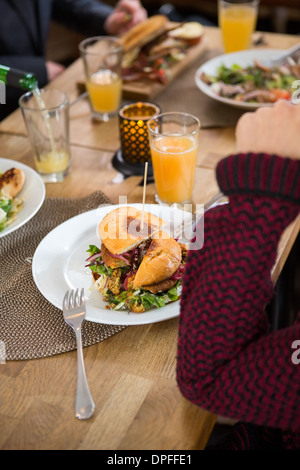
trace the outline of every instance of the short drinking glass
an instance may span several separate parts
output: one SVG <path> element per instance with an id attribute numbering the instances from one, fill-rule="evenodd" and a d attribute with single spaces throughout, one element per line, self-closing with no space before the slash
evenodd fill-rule
<path id="1" fill-rule="evenodd" d="M 170 205 L 175 204 L 181 205 L 192 201 L 192 195 L 194 184 L 196 163 L 199 145 L 200 121 L 195 117 L 189 114 L 178 112 L 167 112 L 159 115 L 155 118 L 148 121 L 148 128 L 151 153 L 154 176 L 157 193 L 156 198 L 157 202 Z"/>
<path id="2" fill-rule="evenodd" d="M 70 164 L 69 114 L 69 101 L 67 96 L 63 91 L 53 89 L 41 90 L 37 89 L 27 93 L 20 98 L 19 103 L 27 129 L 30 142 L 33 150 L 36 169 L 42 177 L 45 182 L 58 182 L 62 181 L 68 172 Z"/>
<path id="3" fill-rule="evenodd" d="M 118 38 L 106 36 L 99 36 L 83 40 L 79 45 L 79 49 L 83 62 L 85 71 L 86 83 L 92 114 L 95 119 L 106 121 L 117 113 L 121 101 L 122 93 L 122 82 L 121 69 L 123 53 L 122 43 Z"/>
<path id="4" fill-rule="evenodd" d="M 242 50 L 249 49 L 251 45 L 252 35 L 256 27 L 259 2 L 259 0 L 218 0 L 218 7 L 219 23 L 222 33 L 225 52 L 228 53 Z"/>

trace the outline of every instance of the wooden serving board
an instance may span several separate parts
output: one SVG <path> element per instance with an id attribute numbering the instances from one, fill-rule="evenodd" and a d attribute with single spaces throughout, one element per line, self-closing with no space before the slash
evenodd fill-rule
<path id="1" fill-rule="evenodd" d="M 123 83 L 123 98 L 131 100 L 145 100 L 152 99 L 162 91 L 177 77 L 208 50 L 206 38 L 204 33 L 201 41 L 197 44 L 188 48 L 184 58 L 170 66 L 170 77 L 167 83 L 163 84 L 154 81 L 146 78 L 138 81 L 126 82 Z"/>

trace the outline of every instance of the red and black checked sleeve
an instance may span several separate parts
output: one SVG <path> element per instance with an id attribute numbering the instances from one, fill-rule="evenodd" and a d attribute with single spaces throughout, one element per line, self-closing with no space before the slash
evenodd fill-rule
<path id="1" fill-rule="evenodd" d="M 299 400 L 300 396 L 300 366 L 292 362 L 292 343 L 300 338 L 300 322 L 286 329 L 270 333 L 265 308 L 273 296 L 274 290 L 271 280 L 270 273 L 275 261 L 278 243 L 285 228 L 293 221 L 300 211 L 300 161 L 263 154 L 242 154 L 228 156 L 217 165 L 217 179 L 221 190 L 229 196 L 229 204 L 213 208 L 205 214 L 204 229 L 204 248 L 189 253 L 184 280 L 179 321 L 177 372 L 177 381 L 182 394 L 189 400 L 217 414 L 260 425 L 300 432 Z"/>

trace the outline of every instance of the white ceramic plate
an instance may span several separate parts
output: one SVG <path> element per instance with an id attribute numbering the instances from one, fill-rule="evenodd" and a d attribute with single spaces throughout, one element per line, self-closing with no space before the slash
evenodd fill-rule
<path id="1" fill-rule="evenodd" d="M 164 307 L 157 309 L 153 309 L 141 314 L 136 314 L 131 312 L 110 310 L 106 309 L 107 304 L 102 299 L 101 293 L 94 288 L 89 268 L 85 267 L 87 259 L 89 255 L 86 251 L 90 244 L 100 247 L 101 243 L 96 233 L 96 226 L 106 214 L 118 206 L 105 206 L 79 215 L 68 220 L 51 231 L 41 242 L 37 248 L 33 258 L 32 271 L 35 284 L 44 297 L 57 308 L 62 309 L 63 298 L 68 289 L 85 288 L 86 306 L 86 319 L 97 323 L 121 325 L 133 325 L 154 323 L 178 316 L 179 312 L 179 301 L 168 304 Z M 155 214 L 167 222 L 173 221 L 176 225 L 190 216 L 178 209 L 173 209 L 165 206 L 145 204 L 145 211 Z M 128 204 L 141 210 L 143 204 Z"/>
<path id="2" fill-rule="evenodd" d="M 15 221 L 2 231 L 0 233 L 0 238 L 5 236 L 21 227 L 26 223 L 37 213 L 44 201 L 45 197 L 45 185 L 38 173 L 26 165 L 14 160 L 0 158 L 0 171 L 2 173 L 14 167 L 24 171 L 26 179 L 23 188 L 17 197 L 23 198 L 24 206 L 22 210 L 18 213 Z"/>
<path id="3" fill-rule="evenodd" d="M 236 100 L 222 97 L 216 94 L 211 87 L 201 80 L 201 75 L 203 72 L 209 75 L 216 75 L 218 68 L 222 65 L 229 67 L 236 64 L 242 67 L 246 67 L 253 64 L 253 61 L 256 59 L 262 62 L 271 60 L 276 58 L 284 52 L 282 50 L 266 49 L 261 50 L 250 50 L 237 52 L 226 54 L 213 58 L 202 65 L 197 71 L 195 75 L 195 81 L 197 86 L 203 93 L 217 101 L 227 104 L 231 106 L 247 110 L 254 110 L 263 106 L 272 106 L 272 104 L 249 103 L 245 103 L 237 101 Z"/>

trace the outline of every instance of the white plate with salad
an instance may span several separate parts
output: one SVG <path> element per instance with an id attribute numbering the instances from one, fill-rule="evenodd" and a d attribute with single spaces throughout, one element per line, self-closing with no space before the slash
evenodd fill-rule
<path id="1" fill-rule="evenodd" d="M 0 209 L 2 205 L 2 211 L 6 212 L 6 217 L 1 217 L 0 230 L 0 238 L 9 234 L 18 229 L 25 224 L 37 213 L 44 201 L 45 197 L 45 185 L 38 173 L 31 168 L 24 164 L 13 160 L 0 158 L 0 175 L 13 168 L 17 168 L 23 171 L 25 175 L 25 182 L 23 187 L 17 197 L 20 207 L 14 214 L 11 207 L 10 201 L 0 195 Z M 4 216 L 3 212 L 0 213 Z"/>
<path id="2" fill-rule="evenodd" d="M 195 75 L 195 81 L 198 88 L 205 94 L 215 100 L 231 106 L 251 111 L 263 106 L 271 106 L 279 99 L 284 99 L 291 100 L 293 92 L 297 91 L 291 86 L 299 79 L 293 70 L 292 66 L 288 63 L 282 64 L 278 67 L 268 69 L 265 65 L 268 61 L 275 59 L 284 53 L 282 50 L 267 49 L 257 50 L 256 49 L 226 54 L 213 58 L 202 65 L 197 71 Z M 297 65 L 297 73 L 300 74 L 300 65 Z"/>
<path id="3" fill-rule="evenodd" d="M 96 232 L 96 227 L 106 214 L 118 206 L 104 206 L 73 217 L 52 230 L 41 242 L 37 248 L 33 258 L 32 271 L 35 283 L 40 292 L 50 303 L 58 308 L 62 309 L 63 298 L 67 290 L 79 288 L 85 288 L 86 310 L 86 320 L 98 323 L 120 325 L 134 325 L 155 323 L 179 316 L 179 298 L 159 308 L 152 308 L 142 313 L 134 313 L 127 310 L 118 310 L 108 309 L 108 303 L 103 301 L 101 293 L 94 286 L 90 270 L 87 266 L 89 245 L 102 246 Z M 145 211 L 155 214 L 168 223 L 172 221 L 176 225 L 186 219 L 188 213 L 178 209 L 155 204 L 145 204 Z M 143 204 L 128 204 L 140 210 Z"/>

